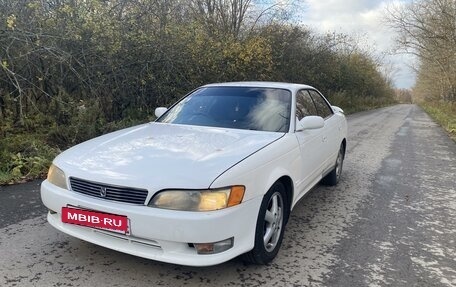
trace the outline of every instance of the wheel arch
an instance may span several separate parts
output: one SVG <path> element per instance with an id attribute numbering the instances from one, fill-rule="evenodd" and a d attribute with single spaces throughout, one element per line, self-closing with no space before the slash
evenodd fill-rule
<path id="1" fill-rule="evenodd" d="M 343 146 L 344 152 L 344 158 L 345 156 L 347 144 L 346 138 L 343 138 L 341 145 Z"/>
<path id="2" fill-rule="evenodd" d="M 285 186 L 287 198 L 286 199 L 287 207 L 285 219 L 285 224 L 288 222 L 289 216 L 291 212 L 291 209 L 294 196 L 294 187 L 293 182 L 290 176 L 285 175 L 278 178 L 276 182 L 279 181 Z"/>

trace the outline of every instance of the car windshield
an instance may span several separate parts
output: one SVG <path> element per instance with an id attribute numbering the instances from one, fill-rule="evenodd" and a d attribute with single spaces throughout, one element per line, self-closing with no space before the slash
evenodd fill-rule
<path id="1" fill-rule="evenodd" d="M 287 132 L 289 127 L 291 102 L 291 91 L 283 89 L 252 87 L 204 87 L 195 91 L 176 104 L 161 117 L 157 122 L 193 125 L 252 130 L 280 132 Z"/>

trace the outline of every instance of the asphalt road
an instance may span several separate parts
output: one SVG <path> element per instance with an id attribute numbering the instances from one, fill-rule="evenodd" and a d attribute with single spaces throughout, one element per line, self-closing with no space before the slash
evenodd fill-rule
<path id="1" fill-rule="evenodd" d="M 399 105 L 348 116 L 349 128 L 348 148 L 342 182 L 336 187 L 317 186 L 304 198 L 292 212 L 280 253 L 274 262 L 267 266 L 245 265 L 239 258 L 217 266 L 201 268 L 179 266 L 151 261 L 120 253 L 75 239 L 59 232 L 45 222 L 45 209 L 39 200 L 39 182 L 0 188 L 0 286 L 456 286 L 456 144 L 416 105 Z"/>

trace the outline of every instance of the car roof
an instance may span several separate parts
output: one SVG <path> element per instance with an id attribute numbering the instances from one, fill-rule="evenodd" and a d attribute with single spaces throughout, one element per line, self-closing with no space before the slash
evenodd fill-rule
<path id="1" fill-rule="evenodd" d="M 312 86 L 300 84 L 292 83 L 278 82 L 256 81 L 243 81 L 241 82 L 235 82 L 215 83 L 209 84 L 202 86 L 205 87 L 251 87 L 274 88 L 285 89 L 292 90 L 309 89 L 314 89 Z"/>

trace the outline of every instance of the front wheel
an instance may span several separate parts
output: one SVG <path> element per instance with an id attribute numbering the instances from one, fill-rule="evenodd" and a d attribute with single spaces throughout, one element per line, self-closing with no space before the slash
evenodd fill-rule
<path id="1" fill-rule="evenodd" d="M 272 261 L 276 256 L 280 248 L 282 242 L 287 213 L 287 206 L 285 186 L 280 182 L 276 182 L 268 191 L 264 197 L 259 212 L 256 228 L 254 249 L 244 255 L 244 260 L 256 264 L 266 264 Z"/>

